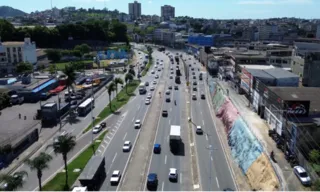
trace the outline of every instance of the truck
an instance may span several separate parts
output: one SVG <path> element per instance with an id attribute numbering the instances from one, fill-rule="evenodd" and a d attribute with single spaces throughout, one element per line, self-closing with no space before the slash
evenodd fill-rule
<path id="1" fill-rule="evenodd" d="M 179 56 L 177 55 L 176 54 L 175 59 L 176 63 L 179 64 Z"/>
<path id="2" fill-rule="evenodd" d="M 180 148 L 181 138 L 181 127 L 178 125 L 171 125 L 169 139 L 170 148 L 171 152 L 176 153 L 178 152 Z"/>
<path id="3" fill-rule="evenodd" d="M 141 82 L 139 86 L 139 91 L 140 95 L 145 94 L 146 94 L 147 91 L 146 88 L 145 82 Z"/>
<path id="4" fill-rule="evenodd" d="M 176 84 L 180 84 L 181 83 L 180 76 L 175 76 L 175 82 Z"/>
<path id="5" fill-rule="evenodd" d="M 53 102 L 48 102 L 41 106 L 41 108 L 39 112 L 38 110 L 38 114 L 40 111 L 41 122 L 43 127 L 49 127 L 54 126 L 59 122 L 59 118 L 66 114 L 68 112 L 70 108 L 70 104 L 68 103 L 61 103 L 59 106 L 57 103 Z"/>
<path id="6" fill-rule="evenodd" d="M 181 76 L 181 72 L 180 69 L 176 69 L 176 76 Z"/>
<path id="7" fill-rule="evenodd" d="M 83 187 L 87 187 L 88 191 L 99 191 L 101 186 L 103 183 L 106 177 L 105 164 L 105 158 L 101 156 L 97 155 L 91 158 L 83 170 L 81 174 L 78 179 L 80 183 Z"/>

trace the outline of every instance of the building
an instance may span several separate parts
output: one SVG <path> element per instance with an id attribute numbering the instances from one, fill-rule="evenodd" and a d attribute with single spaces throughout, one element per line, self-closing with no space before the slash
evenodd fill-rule
<path id="1" fill-rule="evenodd" d="M 129 3 L 129 15 L 131 20 L 135 20 L 141 17 L 141 3 L 139 3 L 136 1 L 133 2 L 135 3 Z"/>
<path id="2" fill-rule="evenodd" d="M 161 6 L 161 16 L 163 20 L 163 21 L 167 21 L 170 20 L 170 19 L 175 17 L 175 8 L 169 5 L 163 5 L 165 6 Z"/>
<path id="3" fill-rule="evenodd" d="M 318 26 L 317 24 L 316 37 L 318 39 L 320 39 L 320 23 Z"/>
<path id="4" fill-rule="evenodd" d="M 30 38 L 26 38 L 25 37 L 24 42 L 3 42 L 2 44 L 0 40 L 0 75 L 14 74 L 16 71 L 16 65 L 21 62 L 27 62 L 35 65 L 37 63 L 36 44 L 33 42 L 31 42 Z"/>
<path id="5" fill-rule="evenodd" d="M 214 46 L 214 40 L 212 35 L 204 35 L 200 34 L 196 34 L 194 35 L 190 35 L 188 38 L 188 44 L 198 45 L 203 46 Z"/>
<path id="6" fill-rule="evenodd" d="M 269 40 L 271 36 L 271 34 L 279 32 L 278 31 L 278 27 L 275 25 L 267 24 L 263 24 L 265 25 L 260 25 L 258 28 L 259 40 Z"/>
<path id="7" fill-rule="evenodd" d="M 175 32 L 169 30 L 163 29 L 156 29 L 153 34 L 153 40 L 157 43 L 169 46 L 173 46 L 175 42 L 175 34 L 176 36 Z"/>

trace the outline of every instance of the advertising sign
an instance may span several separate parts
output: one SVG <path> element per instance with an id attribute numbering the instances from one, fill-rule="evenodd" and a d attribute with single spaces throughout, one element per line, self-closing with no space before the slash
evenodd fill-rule
<path id="1" fill-rule="evenodd" d="M 252 76 L 247 70 L 243 68 L 242 70 L 241 81 L 241 88 L 248 93 L 249 93 L 250 89 L 252 89 Z"/>
<path id="2" fill-rule="evenodd" d="M 300 117 L 307 117 L 309 114 L 310 105 L 310 101 L 285 101 L 284 104 L 284 112 L 283 114 L 287 116 Z"/>

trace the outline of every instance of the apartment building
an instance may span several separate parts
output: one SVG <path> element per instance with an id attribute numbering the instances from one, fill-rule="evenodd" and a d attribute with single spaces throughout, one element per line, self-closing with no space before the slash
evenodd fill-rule
<path id="1" fill-rule="evenodd" d="M 132 2 L 134 3 L 129 3 L 129 15 L 131 20 L 135 20 L 141 17 L 141 3 L 140 3 L 136 1 Z"/>
<path id="2" fill-rule="evenodd" d="M 318 26 L 317 24 L 316 37 L 318 39 L 320 39 L 320 23 Z"/>
<path id="3" fill-rule="evenodd" d="M 175 17 L 175 8 L 169 5 L 163 5 L 165 6 L 161 6 L 161 16 L 163 20 L 163 21 L 167 21 L 170 20 L 170 19 Z"/>
<path id="4" fill-rule="evenodd" d="M 163 29 L 157 29 L 154 31 L 153 38 L 154 38 L 153 40 L 158 43 L 170 46 L 173 46 L 174 42 L 175 44 L 176 37 L 174 36 L 176 36 L 175 32 L 169 30 Z"/>
<path id="5" fill-rule="evenodd" d="M 258 37 L 259 35 L 258 39 L 261 40 L 269 40 L 271 36 L 271 34 L 279 32 L 278 31 L 278 26 L 269 24 L 264 24 L 266 25 L 260 25 L 258 28 Z"/>
<path id="6" fill-rule="evenodd" d="M 32 64 L 36 64 L 37 62 L 36 46 L 34 42 L 31 42 L 30 38 L 26 38 L 25 37 L 24 42 L 3 42 L 2 44 L 0 40 L 0 74 L 1 76 L 9 74 L 14 74 L 15 72 L 16 65 L 21 62 L 27 62 Z"/>

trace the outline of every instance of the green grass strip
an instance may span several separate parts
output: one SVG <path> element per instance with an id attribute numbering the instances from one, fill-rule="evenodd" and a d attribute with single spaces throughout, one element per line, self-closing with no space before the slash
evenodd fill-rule
<path id="1" fill-rule="evenodd" d="M 144 76 L 146 75 L 150 68 L 153 62 L 152 58 L 151 60 L 150 58 L 148 63 L 149 64 L 147 64 L 145 69 L 144 70 L 141 75 Z"/>
<path id="2" fill-rule="evenodd" d="M 111 109 L 113 110 L 110 110 L 110 103 L 106 106 L 100 114 L 96 117 L 94 121 L 94 125 L 98 124 L 99 123 L 103 120 L 110 115 L 115 112 L 123 106 L 128 102 L 131 96 L 134 96 L 134 92 L 138 86 L 139 86 L 140 82 L 139 80 L 133 80 L 132 82 L 124 86 L 124 87 L 118 94 L 118 99 L 116 98 L 113 99 L 111 103 Z M 82 132 L 85 133 L 91 130 L 92 128 L 92 124 L 91 124 Z M 126 91 L 127 88 L 127 93 Z"/>
<path id="3" fill-rule="evenodd" d="M 92 146 L 93 145 L 96 151 L 102 142 L 94 142 L 95 143 L 87 147 L 84 151 L 71 162 L 68 165 L 68 171 L 69 169 L 68 176 L 68 182 L 71 187 L 74 184 L 84 168 L 93 155 Z M 54 178 L 44 185 L 42 190 L 45 191 L 64 191 L 65 181 L 65 174 L 64 172 L 60 172 L 56 174 Z M 104 137 L 108 131 L 106 129 L 95 141 L 99 140 L 102 141 Z M 79 172 L 73 172 L 74 169 L 80 169 L 81 171 Z"/>

